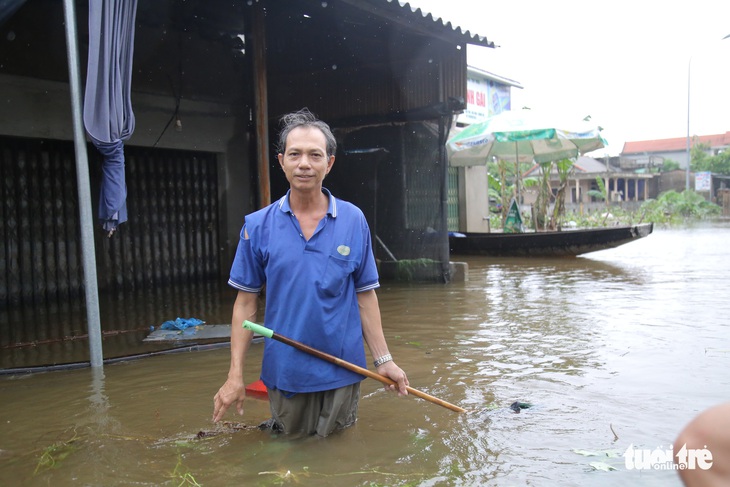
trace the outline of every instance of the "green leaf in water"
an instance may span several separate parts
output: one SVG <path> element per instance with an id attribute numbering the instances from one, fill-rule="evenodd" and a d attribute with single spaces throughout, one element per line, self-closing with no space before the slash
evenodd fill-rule
<path id="1" fill-rule="evenodd" d="M 78 441 L 80 438 L 74 429 L 74 434 L 72 438 L 65 441 L 60 441 L 49 446 L 44 449 L 35 468 L 34 475 L 45 470 L 56 468 L 60 462 L 64 460 L 72 453 L 79 449 Z"/>

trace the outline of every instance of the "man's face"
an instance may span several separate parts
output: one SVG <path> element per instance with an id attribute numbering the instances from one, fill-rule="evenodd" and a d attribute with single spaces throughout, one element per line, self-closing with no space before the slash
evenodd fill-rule
<path id="1" fill-rule="evenodd" d="M 319 129 L 310 127 L 297 127 L 287 135 L 285 153 L 278 155 L 278 159 L 292 190 L 307 191 L 321 191 L 322 182 L 334 163 L 334 155 L 327 157 L 326 140 L 324 135 Z"/>

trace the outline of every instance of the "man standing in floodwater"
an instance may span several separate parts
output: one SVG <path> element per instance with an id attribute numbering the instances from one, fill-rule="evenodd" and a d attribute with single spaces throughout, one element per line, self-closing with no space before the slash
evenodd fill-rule
<path id="1" fill-rule="evenodd" d="M 290 186 L 286 195 L 276 202 L 246 217 L 228 283 L 239 291 L 233 309 L 231 335 L 231 361 L 227 379 L 214 398 L 213 422 L 221 420 L 227 409 L 235 403 L 238 413 L 242 415 L 245 390 L 243 375 L 245 357 L 254 333 L 242 328 L 243 320 L 256 321 L 259 293 L 266 287 L 265 325 L 281 334 L 362 367 L 366 366 L 363 337 L 368 346 L 378 373 L 395 381 L 397 385 L 385 387 L 405 396 L 409 384 L 406 374 L 392 359 L 383 333 L 379 306 L 375 289 L 380 286 L 371 244 L 370 230 L 362 212 L 352 204 L 336 198 L 323 185 L 323 181 L 334 165 L 337 142 L 328 125 L 304 109 L 282 117 L 282 128 L 278 142 L 278 160 Z M 265 340 L 261 377 L 268 390 L 273 428 L 284 433 L 326 436 L 336 430 L 352 425 L 356 420 L 362 376 L 273 340 Z"/>

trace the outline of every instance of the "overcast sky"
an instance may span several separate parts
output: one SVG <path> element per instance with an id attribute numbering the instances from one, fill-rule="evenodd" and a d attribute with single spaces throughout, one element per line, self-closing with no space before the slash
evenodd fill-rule
<path id="1" fill-rule="evenodd" d="M 589 114 L 603 129 L 610 148 L 591 155 L 618 155 L 626 141 L 687 137 L 688 72 L 691 78 L 690 105 L 690 133 L 700 135 L 730 132 L 730 39 L 720 40 L 730 33 L 730 0 L 679 0 L 674 2 L 654 0 L 617 0 L 602 2 L 575 0 L 409 0 L 410 4 L 487 38 L 501 47 L 494 49 L 470 46 L 468 50 L 468 64 L 518 81 L 525 89 L 512 89 L 512 109 L 526 106 L 548 112 L 561 110 L 564 114 L 582 118 Z"/>

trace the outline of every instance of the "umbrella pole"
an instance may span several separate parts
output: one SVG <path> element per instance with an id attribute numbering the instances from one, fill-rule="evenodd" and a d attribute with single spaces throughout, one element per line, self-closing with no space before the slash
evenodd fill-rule
<path id="1" fill-rule="evenodd" d="M 515 180 L 515 198 L 519 207 L 521 203 L 520 173 L 519 156 L 518 146 L 518 142 L 515 140 L 515 149 L 516 159 L 515 166 L 516 164 Z"/>

